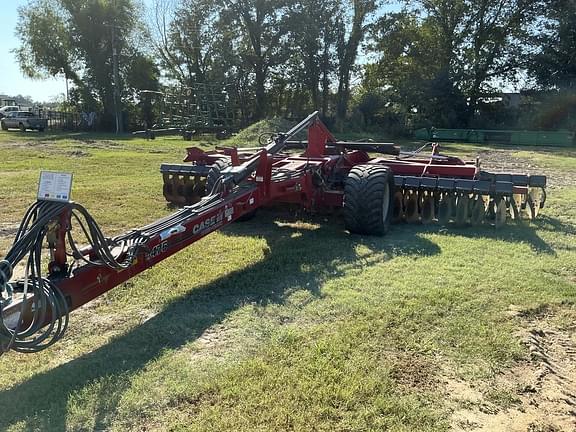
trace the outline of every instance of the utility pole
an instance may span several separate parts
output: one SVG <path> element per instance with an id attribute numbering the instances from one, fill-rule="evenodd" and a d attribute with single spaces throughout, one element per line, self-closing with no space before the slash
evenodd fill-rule
<path id="1" fill-rule="evenodd" d="M 114 99 L 114 103 L 116 126 L 116 134 L 120 134 L 123 133 L 123 127 L 121 106 L 120 93 L 120 88 L 119 65 L 117 45 L 116 36 L 116 30 L 117 28 L 115 24 L 116 16 L 115 14 L 114 18 L 114 22 L 111 26 L 112 34 L 112 55 L 113 77 L 114 93 L 113 95 Z M 116 15 L 116 1 L 114 1 L 114 12 Z"/>

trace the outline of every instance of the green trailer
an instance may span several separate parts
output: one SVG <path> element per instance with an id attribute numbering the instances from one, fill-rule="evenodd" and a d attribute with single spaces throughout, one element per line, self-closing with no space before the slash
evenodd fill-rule
<path id="1" fill-rule="evenodd" d="M 451 142 L 464 142 L 481 144 L 485 143 L 496 144 L 502 144 L 528 146 L 554 146 L 567 147 L 576 145 L 575 136 L 575 132 L 565 131 L 525 131 L 503 130 L 460 129 L 448 129 L 432 128 L 430 129 L 420 129 L 415 132 L 415 138 L 419 140 L 428 141 Z"/>

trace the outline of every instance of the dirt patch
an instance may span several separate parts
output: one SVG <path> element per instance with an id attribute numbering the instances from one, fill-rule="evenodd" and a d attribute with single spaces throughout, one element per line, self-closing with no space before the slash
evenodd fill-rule
<path id="1" fill-rule="evenodd" d="M 512 172 L 523 173 L 533 175 L 546 175 L 548 179 L 548 185 L 552 187 L 563 187 L 576 186 L 576 172 L 562 171 L 555 169 L 538 166 L 534 161 L 527 158 L 518 157 L 514 155 L 512 150 L 484 150 L 478 154 L 482 164 L 482 168 L 489 171 L 498 172 Z"/>
<path id="2" fill-rule="evenodd" d="M 228 336 L 227 332 L 228 328 L 222 324 L 218 324 L 213 326 L 206 329 L 196 340 L 201 348 L 213 348 L 227 341 Z"/>
<path id="3" fill-rule="evenodd" d="M 100 140 L 86 139 L 78 138 L 77 141 L 81 143 L 79 147 L 103 149 L 118 148 L 123 147 L 123 144 L 118 142 L 107 140 Z"/>
<path id="4" fill-rule="evenodd" d="M 82 150 L 72 150 L 64 152 L 67 156 L 74 158 L 78 158 L 91 156 L 90 155 L 90 153 L 86 151 Z"/>
<path id="5" fill-rule="evenodd" d="M 63 155 L 72 158 L 76 158 L 87 157 L 92 155 L 81 147 L 85 146 L 78 146 L 78 148 L 72 150 L 64 149 L 58 147 L 56 141 L 50 140 L 37 140 L 39 141 L 17 142 L 10 142 L 0 143 L 0 148 L 6 148 L 11 150 L 20 149 L 38 149 L 39 151 L 36 155 L 40 157 L 45 157 L 46 154 L 51 155 Z"/>
<path id="6" fill-rule="evenodd" d="M 420 391 L 425 391 L 432 390 L 437 387 L 439 381 L 436 371 L 438 369 L 423 357 L 413 353 L 394 353 L 389 357 L 396 357 L 390 371 L 390 376 L 398 385 L 412 390 L 416 389 Z"/>
<path id="7" fill-rule="evenodd" d="M 452 427 L 454 431 L 529 432 L 567 432 L 576 430 L 576 327 L 565 329 L 554 328 L 550 323 L 550 315 L 530 314 L 531 318 L 521 337 L 530 352 L 530 359 L 497 376 L 489 382 L 479 384 L 479 388 L 473 388 L 466 382 L 448 382 L 446 386 L 449 399 L 455 406 L 452 418 Z"/>

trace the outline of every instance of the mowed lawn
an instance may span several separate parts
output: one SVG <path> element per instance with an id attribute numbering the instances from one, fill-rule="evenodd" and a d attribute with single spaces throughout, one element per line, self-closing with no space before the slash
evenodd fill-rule
<path id="1" fill-rule="evenodd" d="M 490 153 L 492 160 L 511 160 L 550 175 L 549 202 L 538 221 L 505 229 L 396 225 L 383 239 L 346 234 L 341 219 L 266 210 L 249 222 L 235 224 L 213 234 L 73 314 L 66 337 L 50 349 L 33 355 L 10 353 L 0 356 L 0 431 L 104 431 L 420 431 L 475 430 L 490 424 L 488 418 L 526 411 L 523 387 L 511 377 L 517 369 L 541 367 L 525 339 L 536 323 L 571 338 L 576 311 L 576 149 L 499 149 Z M 170 212 L 163 199 L 159 163 L 181 161 L 189 144 L 179 139 L 116 139 L 112 136 L 0 133 L 0 258 L 7 252 L 16 225 L 35 197 L 40 169 L 74 172 L 73 199 L 85 206 L 109 235 L 144 224 Z M 476 155 L 485 148 L 454 145 L 447 147 L 458 154 Z M 534 419 L 535 423 L 566 428 L 565 419 Z M 192 144 L 207 148 L 214 144 L 199 141 Z"/>

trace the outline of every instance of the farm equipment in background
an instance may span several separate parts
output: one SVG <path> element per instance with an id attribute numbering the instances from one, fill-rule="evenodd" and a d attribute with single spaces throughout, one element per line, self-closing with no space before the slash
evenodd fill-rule
<path id="1" fill-rule="evenodd" d="M 392 222 L 405 221 L 427 223 L 437 220 L 443 223 L 503 225 L 508 218 L 519 219 L 522 214 L 534 218 L 545 201 L 546 177 L 493 173 L 481 170 L 479 160 L 467 161 L 439 154 L 438 145 L 425 146 L 417 152 L 403 152 L 392 143 L 338 142 L 321 122 L 316 112 L 288 131 L 271 136 L 265 146 L 248 149 L 223 148 L 208 152 L 189 147 L 185 164 L 164 164 L 161 169 L 164 176 L 164 194 L 169 201 L 187 206 L 160 220 L 112 238 L 105 237 L 96 222 L 83 206 L 69 201 L 69 192 L 59 194 L 56 201 L 45 200 L 52 195 L 39 193 L 39 199 L 26 213 L 6 258 L 0 262 L 0 346 L 3 351 L 35 352 L 50 346 L 65 334 L 70 312 L 158 263 L 205 236 L 237 220 L 251 215 L 259 208 L 279 203 L 294 204 L 310 212 L 341 212 L 347 230 L 353 234 L 384 235 Z M 24 278 L 12 280 L 14 269 L 23 260 L 25 264 Z M 83 233 L 88 246 L 80 247 L 74 238 L 77 232 Z M 307 142 L 293 141 L 300 131 L 307 131 Z M 303 146 L 305 151 L 298 153 L 288 151 Z M 428 156 L 421 156 L 426 148 L 432 149 Z"/>
<path id="2" fill-rule="evenodd" d="M 423 128 L 415 131 L 415 138 L 422 141 L 451 142 L 477 143 L 531 146 L 548 146 L 567 147 L 576 145 L 576 136 L 573 132 L 567 131 L 536 131 L 502 130 L 460 129 L 443 129 L 435 128 L 427 129 Z"/>
<path id="3" fill-rule="evenodd" d="M 166 93 L 155 91 L 145 90 L 140 92 L 141 108 L 146 130 L 134 132 L 135 136 L 144 136 L 152 140 L 157 136 L 180 135 L 186 140 L 190 140 L 194 134 L 215 133 L 218 139 L 226 138 L 236 126 L 233 103 L 230 93 L 223 86 L 201 83 L 195 83 L 188 87 L 180 87 Z"/>

